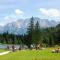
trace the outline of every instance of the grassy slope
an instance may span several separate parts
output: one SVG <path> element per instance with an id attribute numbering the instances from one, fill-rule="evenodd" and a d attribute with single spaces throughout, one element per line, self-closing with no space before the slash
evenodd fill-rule
<path id="1" fill-rule="evenodd" d="M 60 53 L 51 53 L 51 49 L 53 48 L 47 48 L 49 49 L 42 50 L 38 51 L 40 50 L 35 51 L 37 50 L 29 50 L 21 51 L 10 53 L 6 55 L 0 56 L 0 60 L 60 60 Z"/>

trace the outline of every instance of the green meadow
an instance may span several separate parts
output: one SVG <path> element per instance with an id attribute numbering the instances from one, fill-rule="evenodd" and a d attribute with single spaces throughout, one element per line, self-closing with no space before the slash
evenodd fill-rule
<path id="1" fill-rule="evenodd" d="M 6 49 L 0 49 L 0 53 L 7 51 Z"/>
<path id="2" fill-rule="evenodd" d="M 60 53 L 53 53 L 51 52 L 53 48 L 47 48 L 43 50 L 24 50 L 13 52 L 10 53 L 2 56 L 0 56 L 0 60 L 60 60 Z"/>

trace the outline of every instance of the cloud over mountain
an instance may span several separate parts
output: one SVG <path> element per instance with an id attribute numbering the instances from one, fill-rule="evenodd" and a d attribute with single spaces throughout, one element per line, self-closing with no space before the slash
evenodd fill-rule
<path id="1" fill-rule="evenodd" d="M 20 34 L 26 33 L 27 29 L 28 25 L 29 27 L 30 18 L 26 18 L 28 19 L 20 19 L 14 22 L 9 23 L 7 24 L 3 27 L 0 26 L 0 33 L 7 32 L 8 30 L 9 33 Z M 35 24 L 38 20 L 41 28 L 52 27 L 56 26 L 59 22 L 57 22 L 53 20 L 49 21 L 48 19 L 41 19 L 37 17 L 34 17 L 34 22 Z"/>
<path id="2" fill-rule="evenodd" d="M 43 15 L 51 17 L 59 17 L 60 15 L 60 11 L 57 9 L 49 9 L 41 8 L 39 9 L 42 14 Z"/>

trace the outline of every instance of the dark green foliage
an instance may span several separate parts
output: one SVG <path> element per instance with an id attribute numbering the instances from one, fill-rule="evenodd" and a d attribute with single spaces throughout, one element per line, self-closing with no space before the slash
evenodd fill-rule
<path id="1" fill-rule="evenodd" d="M 41 38 L 40 34 L 41 36 L 40 28 L 40 24 L 39 26 L 38 20 L 35 25 L 34 34 L 34 44 L 40 44 L 41 43 L 41 39 L 39 38 Z"/>
<path id="2" fill-rule="evenodd" d="M 33 16 L 30 20 L 30 21 L 27 31 L 27 41 L 29 46 L 33 43 L 34 35 L 34 19 Z"/>
<path id="3" fill-rule="evenodd" d="M 4 33 L 0 35 L 0 43 L 9 44 L 21 44 L 22 40 L 21 35 L 10 34 Z"/>

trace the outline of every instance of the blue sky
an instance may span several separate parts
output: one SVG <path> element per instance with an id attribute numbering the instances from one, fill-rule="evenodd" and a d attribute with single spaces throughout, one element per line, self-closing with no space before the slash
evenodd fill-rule
<path id="1" fill-rule="evenodd" d="M 4 25 L 13 21 L 15 21 L 21 18 L 27 18 L 32 16 L 41 18 L 52 19 L 58 21 L 60 18 L 60 0 L 0 0 L 0 25 Z"/>

